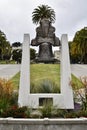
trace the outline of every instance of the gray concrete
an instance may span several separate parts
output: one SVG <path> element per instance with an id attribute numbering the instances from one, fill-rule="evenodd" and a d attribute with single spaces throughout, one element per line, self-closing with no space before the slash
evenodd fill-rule
<path id="1" fill-rule="evenodd" d="M 61 54 L 60 52 L 61 58 L 61 62 L 60 66 L 61 70 L 60 68 L 61 82 L 60 80 L 61 84 L 60 87 L 61 91 L 61 95 L 62 94 L 64 99 L 63 102 L 65 109 L 73 109 L 74 108 L 73 93 L 72 88 L 70 83 L 71 79 L 71 72 L 70 63 L 69 52 L 68 39 L 68 35 L 66 34 L 62 34 L 61 39 L 61 49 L 60 50 Z M 68 98 L 68 102 L 67 100 Z M 60 102 L 62 102 L 61 100 Z"/>
<path id="2" fill-rule="evenodd" d="M 71 70 L 74 75 L 78 78 L 80 78 L 82 76 L 87 76 L 87 64 L 72 64 L 71 66 Z"/>
<path id="3" fill-rule="evenodd" d="M 20 71 L 21 64 L 20 66 L 20 64 L 3 64 L 5 65 L 0 64 L 0 78 L 10 79 L 11 78 L 18 72 Z"/>
<path id="4" fill-rule="evenodd" d="M 66 119 L 61 118 L 59 119 L 60 118 L 56 119 L 50 119 L 46 118 L 42 119 L 24 119 L 8 118 L 0 118 L 0 130 L 87 130 L 87 118 L 82 118 Z"/>
<path id="5" fill-rule="evenodd" d="M 30 50 L 29 46 L 30 42 L 30 38 L 29 34 L 24 34 L 24 36 L 22 48 L 22 58 L 21 67 L 20 78 L 19 91 L 18 98 L 18 102 L 19 106 L 28 106 L 29 99 L 30 87 L 30 51 L 28 50 Z"/>
<path id="6" fill-rule="evenodd" d="M 42 94 L 31 94 L 30 91 L 30 74 L 29 76 L 30 72 L 30 64 L 29 45 L 30 40 L 29 38 L 29 34 L 24 34 L 24 38 L 22 52 L 22 61 L 21 68 L 20 81 L 19 94 L 18 98 L 18 102 L 20 106 L 31 106 L 33 108 L 38 108 L 40 104 L 39 105 L 39 100 L 42 98 L 51 98 L 53 100 L 53 104 L 54 106 L 58 106 L 60 108 L 72 109 L 74 108 L 73 93 L 72 88 L 69 83 L 71 79 L 71 75 L 70 64 L 69 56 L 68 39 L 67 34 L 63 34 L 61 37 L 61 66 L 60 64 L 61 68 L 60 72 L 61 74 L 61 82 L 60 89 L 61 87 L 61 92 L 60 94 L 56 93 L 58 94 L 43 93 L 45 94 L 40 93 Z M 68 103 L 67 101 L 68 98 Z"/>

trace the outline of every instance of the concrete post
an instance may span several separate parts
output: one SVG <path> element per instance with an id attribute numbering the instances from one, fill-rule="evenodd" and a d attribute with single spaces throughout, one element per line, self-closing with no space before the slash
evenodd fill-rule
<path id="1" fill-rule="evenodd" d="M 73 93 L 72 88 L 70 84 L 71 78 L 71 72 L 70 65 L 69 52 L 68 41 L 67 34 L 63 34 L 61 38 L 61 93 L 63 94 L 64 100 L 64 106 L 66 106 L 66 108 L 73 109 L 74 108 L 73 97 Z"/>
<path id="2" fill-rule="evenodd" d="M 30 39 L 29 34 L 24 34 L 24 37 L 22 49 L 22 60 L 21 65 L 20 80 L 19 91 L 18 102 L 19 106 L 28 106 L 29 99 L 30 87 L 30 52 L 28 51 L 30 51 L 29 47 Z"/>

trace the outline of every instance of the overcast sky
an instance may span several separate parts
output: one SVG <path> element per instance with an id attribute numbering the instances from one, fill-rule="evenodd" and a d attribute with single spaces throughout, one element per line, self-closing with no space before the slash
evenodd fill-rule
<path id="1" fill-rule="evenodd" d="M 17 42 L 17 41 L 22 42 L 23 40 L 23 34 L 25 33 L 29 33 L 30 35 L 30 39 L 34 38 L 35 36 L 35 31 L 36 25 L 33 24 L 32 19 L 32 13 L 35 8 L 40 5 L 44 4 L 50 6 L 55 11 L 56 15 L 56 20 L 54 24 L 52 25 L 56 28 L 56 32 L 55 32 L 57 37 L 61 38 L 61 34 L 68 34 L 68 39 L 71 40 L 72 40 L 75 34 L 75 32 L 87 26 L 87 0 L 0 0 L 0 30 L 4 32 L 6 35 L 8 41 L 10 41 L 10 43 Z"/>

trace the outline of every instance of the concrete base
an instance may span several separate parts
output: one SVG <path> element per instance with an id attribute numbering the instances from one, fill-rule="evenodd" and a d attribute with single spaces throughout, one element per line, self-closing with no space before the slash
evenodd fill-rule
<path id="1" fill-rule="evenodd" d="M 0 118 L 0 130 L 87 130 L 87 118 L 73 119 L 50 119 L 46 118 L 42 119 L 21 119 L 5 118 Z"/>
<path id="2" fill-rule="evenodd" d="M 70 103 L 67 103 L 66 103 L 64 98 L 65 98 L 63 94 L 50 94 L 52 93 L 48 94 L 44 94 L 42 93 L 40 94 L 29 94 L 29 99 L 28 106 L 32 107 L 33 108 L 37 108 L 41 105 L 40 104 L 39 100 L 42 98 L 48 99 L 46 98 L 51 99 L 53 99 L 53 106 L 55 106 L 59 108 L 66 109 L 73 109 L 74 107 L 71 101 L 71 106 Z M 69 98 L 67 101 L 68 102 Z"/>

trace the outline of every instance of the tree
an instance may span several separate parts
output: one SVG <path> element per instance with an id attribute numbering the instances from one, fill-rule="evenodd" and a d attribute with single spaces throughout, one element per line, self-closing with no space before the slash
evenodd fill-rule
<path id="1" fill-rule="evenodd" d="M 12 47 L 20 47 L 22 44 L 19 42 L 14 42 L 13 44 L 12 42 Z"/>
<path id="2" fill-rule="evenodd" d="M 16 61 L 17 63 L 21 63 L 22 53 L 22 46 L 21 48 L 22 44 L 23 43 L 18 42 L 14 42 L 13 44 L 12 42 L 12 59 Z"/>
<path id="3" fill-rule="evenodd" d="M 80 56 L 80 62 L 87 63 L 87 27 L 84 28 L 80 30 L 81 31 L 76 32 L 75 37 L 74 36 L 73 42 L 75 42 L 77 46 L 77 51 L 79 55 L 80 53 L 81 58 Z"/>
<path id="4" fill-rule="evenodd" d="M 80 55 L 77 50 L 79 50 L 77 48 L 77 44 L 73 42 L 69 42 L 69 46 L 70 54 L 70 62 L 73 63 L 78 63 L 80 60 Z"/>
<path id="5" fill-rule="evenodd" d="M 30 48 L 30 60 L 31 60 L 35 59 L 36 55 L 36 50 L 32 48 Z"/>
<path id="6" fill-rule="evenodd" d="M 45 18 L 49 19 L 50 22 L 54 22 L 55 20 L 55 13 L 53 9 L 47 5 L 40 5 L 42 6 L 38 6 L 37 9 L 36 7 L 32 13 L 32 19 L 33 23 L 37 24 L 40 23 L 41 19 Z"/>
<path id="7" fill-rule="evenodd" d="M 16 61 L 17 63 L 21 63 L 22 52 L 21 48 L 20 50 L 18 49 L 14 50 L 13 49 L 12 55 L 12 59 Z"/>
<path id="8" fill-rule="evenodd" d="M 9 60 L 11 56 L 11 47 L 9 41 L 7 41 L 6 36 L 1 30 L 0 32 L 0 59 L 3 60 Z"/>
<path id="9" fill-rule="evenodd" d="M 79 31 L 77 31 L 75 35 L 73 40 L 70 45 L 70 51 L 71 57 L 75 58 L 76 59 L 77 58 L 76 62 L 85 63 L 87 63 L 87 28 L 84 28 Z"/>

